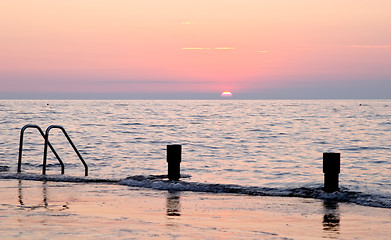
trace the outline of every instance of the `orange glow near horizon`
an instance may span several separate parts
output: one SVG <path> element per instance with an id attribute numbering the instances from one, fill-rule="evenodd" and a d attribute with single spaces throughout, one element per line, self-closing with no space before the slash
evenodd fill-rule
<path id="1" fill-rule="evenodd" d="M 225 1 L 221 0 L 201 1 L 192 0 L 186 1 L 174 0 L 169 2 L 156 0 L 136 1 L 101 1 L 87 0 L 53 1 L 49 0 L 35 1 L 0 1 L 0 77 L 1 91 L 38 90 L 51 91 L 111 91 L 115 92 L 164 91 L 183 91 L 220 92 L 225 89 L 244 92 L 274 87 L 287 87 L 287 81 L 304 81 L 315 82 L 328 76 L 338 76 L 352 80 L 366 76 L 370 79 L 391 77 L 389 62 L 391 55 L 391 44 L 389 34 L 391 2 L 378 0 L 354 2 L 348 0 L 325 2 L 303 0 L 293 1 L 278 0 L 274 1 Z"/>

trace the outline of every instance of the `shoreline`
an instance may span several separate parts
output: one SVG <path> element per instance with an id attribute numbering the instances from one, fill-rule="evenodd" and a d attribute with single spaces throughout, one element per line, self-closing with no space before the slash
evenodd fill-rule
<path id="1" fill-rule="evenodd" d="M 149 189 L 120 185 L 93 183 L 72 183 L 20 180 L 10 180 L 0 179 L 0 188 L 3 193 L 0 206 L 0 232 L 3 239 L 31 239 L 35 238 L 46 239 L 66 239 L 70 237 L 78 239 L 103 239 L 109 237 L 119 239 L 163 238 L 168 239 L 319 239 L 329 238 L 348 239 L 362 238 L 369 239 L 385 239 L 391 235 L 391 209 L 365 207 L 354 204 L 306 198 L 251 196 L 223 193 L 219 194 L 213 193 L 186 192 Z"/>
<path id="2" fill-rule="evenodd" d="M 144 189 L 149 189 L 159 191 L 191 192 L 198 193 L 231 194 L 235 194 L 245 196 L 284 197 L 288 198 L 293 197 L 307 199 L 315 199 L 323 201 L 332 202 L 356 204 L 360 206 L 390 209 L 391 200 L 387 195 L 371 194 L 353 191 L 343 186 L 337 191 L 329 193 L 324 191 L 323 186 L 319 185 L 284 188 L 277 188 L 254 186 L 244 186 L 233 184 L 228 184 L 186 181 L 181 180 L 177 181 L 168 180 L 167 175 L 139 175 L 129 176 L 123 179 L 115 178 L 101 178 L 85 177 L 65 175 L 47 175 L 27 173 L 1 173 L 0 179 L 8 180 L 7 179 L 51 182 L 70 183 L 112 184 Z M 191 176 L 184 174 L 181 179 L 191 178 Z"/>

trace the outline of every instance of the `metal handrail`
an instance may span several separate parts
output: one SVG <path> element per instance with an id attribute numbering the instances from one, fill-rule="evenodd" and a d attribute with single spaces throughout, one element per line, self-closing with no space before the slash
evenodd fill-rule
<path id="1" fill-rule="evenodd" d="M 17 172 L 20 173 L 21 171 L 21 163 L 22 159 L 23 143 L 24 133 L 27 128 L 36 128 L 40 132 L 42 136 L 45 140 L 46 143 L 46 140 L 45 135 L 41 128 L 37 125 L 31 124 L 27 124 L 29 125 L 25 125 L 21 130 L 20 137 L 19 151 L 18 164 L 18 168 Z M 49 141 L 47 143 L 59 162 L 61 166 L 61 174 L 64 174 L 64 165 L 61 159 Z"/>
<path id="2" fill-rule="evenodd" d="M 63 127 L 59 125 L 50 125 L 46 130 L 46 134 L 44 135 L 45 141 L 44 149 L 43 166 L 42 174 L 46 175 L 46 168 L 47 152 L 47 148 L 48 144 L 50 147 L 49 138 L 49 132 L 52 128 L 56 128 L 61 129 L 64 134 L 78 156 L 84 166 L 85 170 L 85 176 L 88 176 L 88 167 L 86 163 L 79 152 L 75 146 L 67 133 Z"/>

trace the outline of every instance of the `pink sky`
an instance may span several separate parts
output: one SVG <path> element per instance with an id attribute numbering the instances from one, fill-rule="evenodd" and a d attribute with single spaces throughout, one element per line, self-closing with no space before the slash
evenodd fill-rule
<path id="1" fill-rule="evenodd" d="M 385 87 L 391 86 L 391 0 L 338 0 L 325 1 L 303 0 L 288 1 L 284 0 L 263 1 L 249 0 L 171 0 L 167 1 L 153 0 L 134 1 L 122 0 L 17 0 L 0 2 L 0 92 L 7 94 L 49 92 L 94 93 L 148 94 L 193 92 L 219 95 L 223 91 L 261 97 L 271 91 L 278 95 L 279 90 L 297 92 L 297 98 L 306 96 L 305 90 L 314 91 L 327 87 L 331 89 L 343 87 L 355 97 L 366 97 L 359 95 L 369 90 L 373 97 L 391 98 L 390 94 L 384 91 Z"/>

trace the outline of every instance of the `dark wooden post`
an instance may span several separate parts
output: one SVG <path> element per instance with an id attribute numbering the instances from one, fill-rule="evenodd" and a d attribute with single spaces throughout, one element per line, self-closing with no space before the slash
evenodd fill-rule
<path id="1" fill-rule="evenodd" d="M 328 193 L 334 192 L 339 190 L 339 183 L 340 163 L 340 153 L 323 153 L 323 164 L 324 182 L 324 191 Z"/>
<path id="2" fill-rule="evenodd" d="M 182 147 L 181 145 L 167 145 L 167 152 L 168 172 L 168 176 L 169 180 L 179 180 L 180 176 L 180 167 Z"/>

